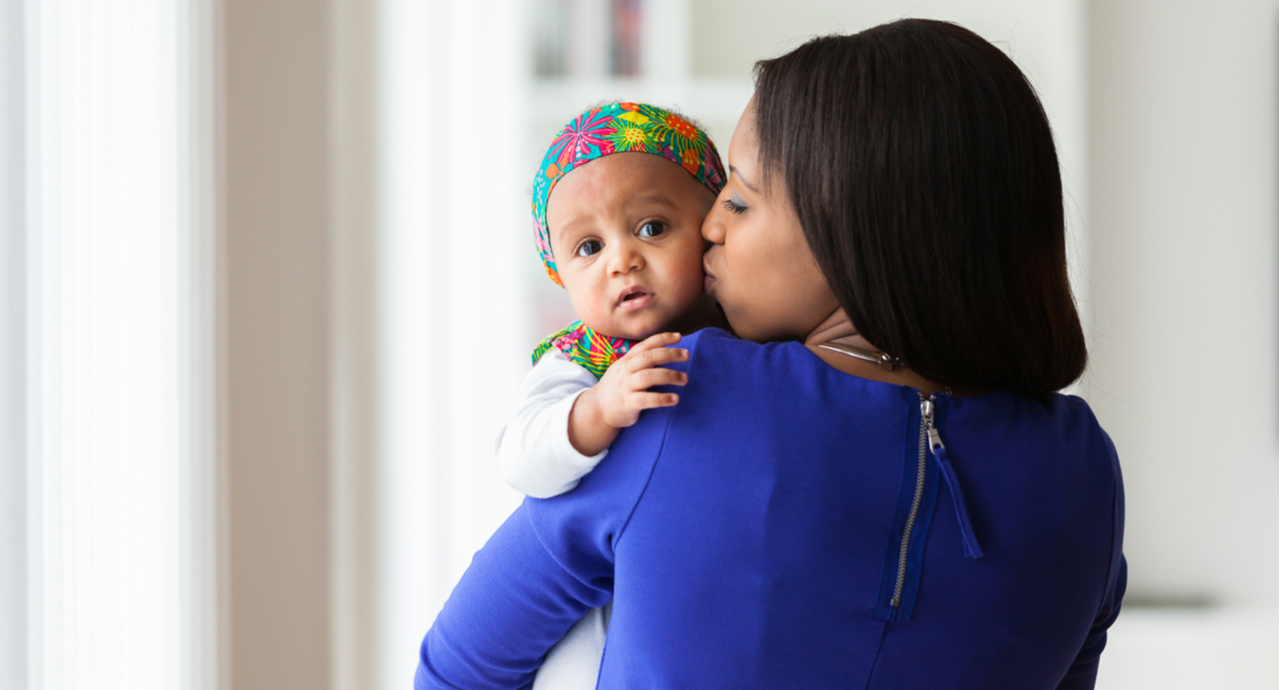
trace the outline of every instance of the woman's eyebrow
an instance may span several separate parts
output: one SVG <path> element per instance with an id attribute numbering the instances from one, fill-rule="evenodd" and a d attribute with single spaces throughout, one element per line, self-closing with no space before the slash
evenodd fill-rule
<path id="1" fill-rule="evenodd" d="M 731 174 L 738 177 L 746 187 L 757 194 L 760 194 L 759 190 L 746 179 L 738 169 L 731 165 L 729 168 Z"/>

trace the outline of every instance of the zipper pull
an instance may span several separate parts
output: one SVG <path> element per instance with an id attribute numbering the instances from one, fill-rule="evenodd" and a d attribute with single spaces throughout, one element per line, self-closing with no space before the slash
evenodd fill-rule
<path id="1" fill-rule="evenodd" d="M 945 451 L 945 447 L 942 442 L 940 435 L 936 428 L 930 427 L 927 432 L 930 444 L 930 449 L 936 453 L 936 451 L 941 450 Z"/>
<path id="2" fill-rule="evenodd" d="M 949 458 L 939 432 L 934 426 L 932 402 L 934 395 L 927 399 L 922 399 L 921 410 L 929 441 L 930 450 L 938 462 L 941 473 L 952 495 L 966 556 L 973 559 L 981 558 L 983 554 L 973 530 L 959 482 Z"/>

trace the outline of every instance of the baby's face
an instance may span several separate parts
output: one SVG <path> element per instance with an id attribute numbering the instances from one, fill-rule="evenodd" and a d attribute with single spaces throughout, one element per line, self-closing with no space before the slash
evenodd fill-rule
<path id="1" fill-rule="evenodd" d="M 655 154 L 630 152 L 607 155 L 575 169 L 558 182 L 547 203 L 547 221 L 559 274 L 579 318 L 589 327 L 605 335 L 638 340 L 662 331 L 703 298 L 703 239 L 699 228 L 716 197 L 680 166 Z"/>

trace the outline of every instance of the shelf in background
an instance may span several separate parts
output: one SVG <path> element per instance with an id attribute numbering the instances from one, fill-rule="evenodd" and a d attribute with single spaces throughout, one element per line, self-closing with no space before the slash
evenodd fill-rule
<path id="1" fill-rule="evenodd" d="M 532 93 L 532 127 L 549 141 L 557 129 L 588 107 L 599 103 L 621 100 L 643 102 L 673 108 L 704 125 L 724 156 L 733 129 L 753 92 L 751 79 L 719 78 L 637 79 L 619 78 L 546 78 L 533 81 Z"/>

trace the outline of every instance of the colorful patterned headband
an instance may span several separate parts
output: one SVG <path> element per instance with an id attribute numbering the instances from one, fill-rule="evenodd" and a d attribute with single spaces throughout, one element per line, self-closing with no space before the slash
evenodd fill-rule
<path id="1" fill-rule="evenodd" d="M 562 285 L 552 251 L 546 219 L 547 202 L 554 187 L 568 172 L 587 162 L 606 155 L 623 152 L 645 152 L 662 156 L 680 165 L 714 193 L 718 195 L 725 183 L 725 174 L 718 152 L 706 133 L 678 115 L 648 104 L 618 103 L 588 110 L 566 125 L 547 151 L 534 181 L 533 208 L 535 244 L 550 278 L 558 285 Z"/>

